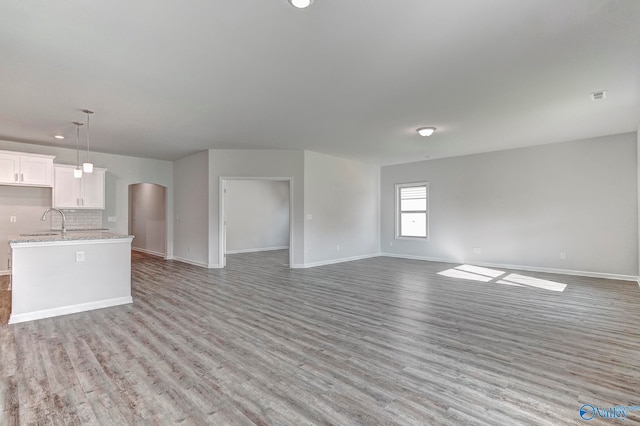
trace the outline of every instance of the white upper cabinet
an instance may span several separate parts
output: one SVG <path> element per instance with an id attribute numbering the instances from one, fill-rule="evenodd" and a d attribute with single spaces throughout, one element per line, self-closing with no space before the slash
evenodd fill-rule
<path id="1" fill-rule="evenodd" d="M 53 186 L 53 162 L 54 156 L 25 153 L 6 151 L 0 151 L 0 184 L 6 185 L 27 186 L 34 186 L 49 187 Z"/>
<path id="2" fill-rule="evenodd" d="M 93 173 L 83 173 L 82 182 L 82 198 L 81 203 L 84 208 L 105 209 L 105 170 L 98 169 L 94 169 Z"/>
<path id="3" fill-rule="evenodd" d="M 54 167 L 54 174 L 53 207 L 64 209 L 105 209 L 105 183 L 106 169 L 94 168 L 93 173 L 83 173 L 82 178 L 75 178 L 73 174 L 75 166 L 61 165 L 56 164 Z"/>
<path id="4" fill-rule="evenodd" d="M 17 184 L 19 177 L 19 162 L 20 158 L 19 155 L 9 154 L 0 151 L 0 183 L 7 184 Z"/>
<path id="5" fill-rule="evenodd" d="M 71 167 L 55 165 L 54 170 L 53 208 L 78 208 L 80 195 L 81 179 L 74 178 L 74 172 L 75 167 Z"/>

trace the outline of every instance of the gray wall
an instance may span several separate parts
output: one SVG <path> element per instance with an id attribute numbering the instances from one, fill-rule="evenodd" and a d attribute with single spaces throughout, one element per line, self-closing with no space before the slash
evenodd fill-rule
<path id="1" fill-rule="evenodd" d="M 638 276 L 638 220 L 637 133 L 624 134 L 513 150 L 382 167 L 381 188 L 381 249 L 386 253 L 462 262 L 479 262 L 631 276 Z M 430 186 L 430 241 L 394 239 L 394 183 L 428 181 Z M 472 252 L 474 246 L 483 249 L 479 255 Z M 566 259 L 560 259 L 560 252 L 566 252 Z"/>
<path id="2" fill-rule="evenodd" d="M 103 226 L 119 233 L 128 234 L 128 213 L 129 185 L 142 182 L 155 183 L 167 187 L 167 205 L 173 205 L 173 162 L 133 157 L 94 152 L 91 157 L 96 167 L 103 167 L 108 169 L 106 176 L 106 195 Z M 65 164 L 75 164 L 76 158 L 76 153 L 75 149 L 53 147 L 6 141 L 0 141 L 0 149 L 14 151 L 55 155 L 54 163 Z M 168 210 L 167 233 L 167 256 L 171 256 L 173 252 L 173 212 Z M 108 217 L 115 217 L 117 222 L 108 222 Z M 0 233 L 4 226 L 4 221 L 0 221 Z M 47 205 L 51 205 L 50 199 Z"/>
<path id="3" fill-rule="evenodd" d="M 219 233 L 219 197 L 220 177 L 292 177 L 293 197 L 292 201 L 294 214 L 292 218 L 293 240 L 292 254 L 293 258 L 293 266 L 304 263 L 304 222 L 303 218 L 304 204 L 304 151 L 286 150 L 209 150 L 209 157 L 209 243 L 209 266 L 214 267 L 219 267 L 219 246 L 220 242 Z"/>
<path id="4" fill-rule="evenodd" d="M 379 235 L 380 223 L 379 219 L 380 167 L 313 152 L 305 151 L 304 158 L 304 170 L 305 174 L 304 191 L 305 219 L 305 265 L 309 266 L 318 263 L 341 259 L 375 255 L 379 253 Z"/>
<path id="5" fill-rule="evenodd" d="M 226 247 L 227 253 L 233 253 L 264 250 L 279 248 L 288 248 L 289 244 L 289 182 L 285 181 L 259 180 L 228 180 L 226 184 L 225 205 L 225 215 L 227 224 L 226 233 Z"/>
<path id="6" fill-rule="evenodd" d="M 51 220 L 43 221 L 40 220 L 43 213 L 52 203 L 52 192 L 50 188 L 35 188 L 6 186 L 0 185 L 0 271 L 4 273 L 8 272 L 8 254 L 9 250 L 8 241 L 8 235 L 47 230 L 51 229 Z M 16 217 L 16 222 L 11 224 L 10 220 L 11 215 Z"/>
<path id="7" fill-rule="evenodd" d="M 207 150 L 174 162 L 175 221 L 174 226 L 174 257 L 183 260 L 203 266 L 208 266 L 209 250 L 208 240 L 209 228 L 208 178 L 209 168 L 209 160 Z"/>
<path id="8" fill-rule="evenodd" d="M 165 256 L 166 232 L 166 188 L 160 185 L 147 183 L 130 184 L 130 202 L 129 233 L 135 237 L 132 243 L 132 247 L 138 249 L 151 253 Z"/>

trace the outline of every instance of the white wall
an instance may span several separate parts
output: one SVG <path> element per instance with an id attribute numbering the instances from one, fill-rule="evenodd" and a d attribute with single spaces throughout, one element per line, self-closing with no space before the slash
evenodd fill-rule
<path id="1" fill-rule="evenodd" d="M 304 258 L 306 266 L 327 263 L 336 260 L 372 256 L 379 254 L 379 224 L 380 167 L 313 152 L 304 151 L 304 170 L 305 174 L 304 189 L 305 219 L 305 247 Z M 312 219 L 308 221 L 308 214 Z"/>
<path id="2" fill-rule="evenodd" d="M 147 183 L 130 184 L 130 202 L 129 233 L 135 237 L 132 243 L 132 247 L 138 249 L 154 254 L 165 256 L 166 232 L 166 188 L 160 185 Z"/>
<path id="3" fill-rule="evenodd" d="M 108 169 L 106 176 L 106 195 L 103 227 L 109 228 L 115 232 L 124 234 L 128 234 L 128 212 L 129 184 L 142 182 L 155 183 L 167 187 L 167 206 L 173 205 L 173 162 L 93 152 L 91 158 L 96 167 L 103 167 Z M 76 158 L 76 149 L 53 147 L 6 141 L 0 141 L 0 149 L 24 152 L 45 154 L 57 156 L 53 162 L 61 164 L 75 164 Z M 173 252 L 173 212 L 168 209 L 167 232 L 167 256 L 171 256 Z M 107 221 L 110 216 L 117 218 L 115 223 Z M 5 225 L 0 220 L 0 230 Z"/>
<path id="4" fill-rule="evenodd" d="M 293 257 L 293 266 L 304 263 L 304 222 L 303 218 L 304 204 L 304 156 L 303 151 L 287 150 L 209 150 L 209 159 L 209 263 L 210 267 L 219 267 L 219 246 L 220 242 L 219 233 L 219 195 L 220 177 L 292 177 L 293 192 L 292 205 L 294 213 L 292 220 L 293 231 L 291 253 Z"/>
<path id="5" fill-rule="evenodd" d="M 227 253 L 234 253 L 281 248 L 288 248 L 289 244 L 289 181 L 257 180 L 227 180 L 226 185 L 225 203 L 226 231 L 226 245 Z"/>
<path id="6" fill-rule="evenodd" d="M 386 253 L 462 262 L 479 262 L 629 276 L 638 276 L 638 205 L 637 134 L 625 134 L 512 150 L 383 167 L 381 186 L 381 249 Z M 394 240 L 394 183 L 428 181 L 430 190 L 430 240 Z M 473 247 L 481 247 L 482 254 L 472 254 Z M 560 252 L 566 252 L 566 260 L 560 259 Z"/>
<path id="7" fill-rule="evenodd" d="M 209 160 L 207 151 L 203 151 L 174 162 L 174 207 L 175 211 L 174 236 L 174 258 L 207 267 L 209 255 L 209 245 L 208 241 L 209 229 L 208 175 L 209 171 Z"/>

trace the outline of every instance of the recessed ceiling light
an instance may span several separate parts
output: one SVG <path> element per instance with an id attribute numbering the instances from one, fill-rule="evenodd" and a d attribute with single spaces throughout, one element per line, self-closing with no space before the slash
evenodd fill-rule
<path id="1" fill-rule="evenodd" d="M 54 138 L 59 139 L 63 139 L 66 138 L 62 135 L 54 135 Z"/>
<path id="2" fill-rule="evenodd" d="M 309 7 L 313 2 L 313 0 L 288 0 L 291 5 L 297 8 L 301 9 Z"/>
<path id="3" fill-rule="evenodd" d="M 436 128 L 434 127 L 421 127 L 417 129 L 416 128 L 417 133 L 422 136 L 425 137 L 431 136 L 436 130 Z"/>

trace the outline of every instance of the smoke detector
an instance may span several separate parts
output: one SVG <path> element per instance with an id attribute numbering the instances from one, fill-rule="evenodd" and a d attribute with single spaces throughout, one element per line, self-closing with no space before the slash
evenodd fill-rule
<path id="1" fill-rule="evenodd" d="M 606 92 L 607 91 L 604 90 L 600 91 L 594 92 L 590 94 L 591 98 L 591 100 L 601 100 L 606 99 Z"/>

